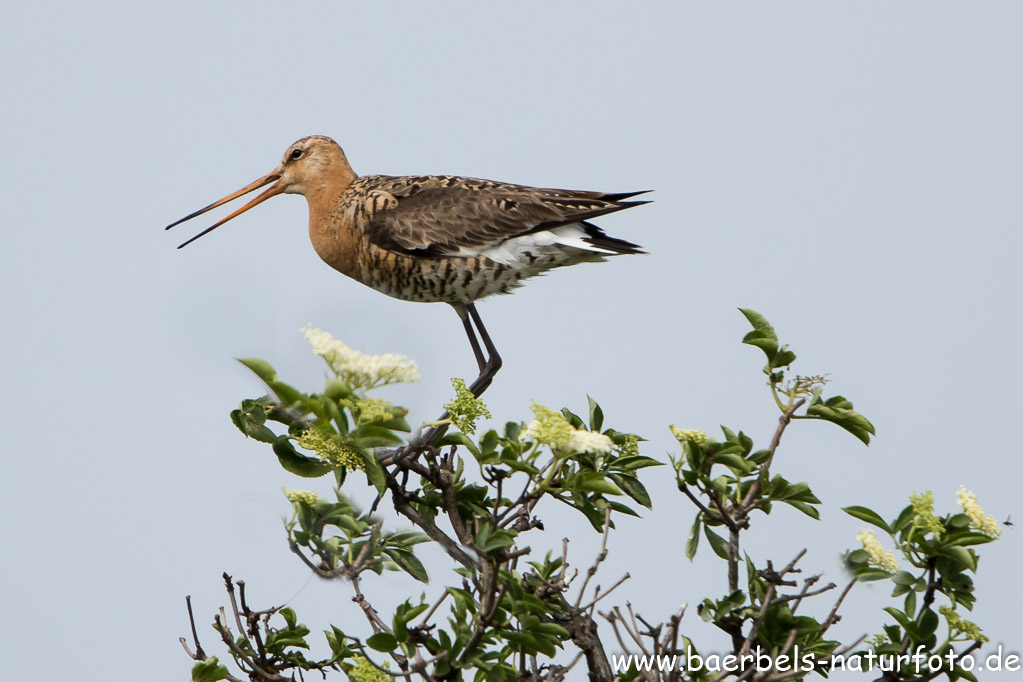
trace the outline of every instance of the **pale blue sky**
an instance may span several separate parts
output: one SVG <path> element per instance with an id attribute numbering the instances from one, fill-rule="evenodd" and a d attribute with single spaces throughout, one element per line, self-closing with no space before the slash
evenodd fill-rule
<path id="1" fill-rule="evenodd" d="M 423 366 L 423 383 L 388 395 L 430 420 L 450 394 L 448 378 L 475 368 L 456 316 L 445 307 L 393 301 L 342 277 L 318 261 L 306 238 L 306 207 L 298 197 L 277 198 L 179 253 L 174 248 L 194 227 L 163 233 L 162 226 L 266 173 L 291 141 L 309 134 L 332 135 L 361 174 L 453 173 L 538 185 L 623 191 L 654 188 L 654 204 L 603 219 L 608 232 L 646 246 L 651 255 L 555 272 L 479 309 L 506 361 L 486 400 L 501 419 L 527 419 L 530 400 L 585 409 L 587 392 L 602 403 L 610 425 L 648 437 L 647 454 L 664 459 L 674 446 L 666 425 L 740 427 L 766 444 L 777 416 L 760 376 L 761 354 L 738 343 L 747 328 L 736 307 L 762 311 L 800 355 L 797 372 L 832 374 L 830 389 L 852 399 L 879 431 L 869 449 L 827 424 L 798 424 L 785 439 L 776 469 L 808 481 L 825 503 L 822 524 L 784 510 L 755 526 L 750 552 L 783 563 L 807 545 L 806 569 L 840 580 L 836 559 L 862 525 L 837 509 L 863 503 L 892 516 L 915 490 L 933 489 L 940 511 L 952 511 L 960 484 L 976 491 L 986 511 L 1023 518 L 1019 505 L 1020 253 L 1023 100 L 1018 88 L 1023 7 L 1014 2 L 807 2 L 656 2 L 380 4 L 332 3 L 18 3 L 6 9 L 0 32 L 4 166 L 0 169 L 5 386 L 0 403 L 6 441 L 0 638 L 10 679 L 186 679 L 190 662 L 176 643 L 187 627 L 182 596 L 192 594 L 202 625 L 223 602 L 220 572 L 248 580 L 253 600 L 292 603 L 312 629 L 357 622 L 347 585 L 311 582 L 282 539 L 283 486 L 295 486 L 264 446 L 241 438 L 226 416 L 240 398 L 258 396 L 261 387 L 232 357 L 263 356 L 301 387 L 315 388 L 323 373 L 297 330 L 309 322 L 366 351 L 408 353 Z M 628 570 L 635 577 L 619 592 L 650 619 L 664 619 L 682 602 L 725 590 L 724 574 L 708 552 L 692 565 L 680 558 L 692 514 L 664 468 L 645 472 L 656 505 L 645 521 L 622 523 L 601 574 L 606 585 Z M 976 619 L 996 642 L 1019 652 L 1021 531 L 982 549 Z M 570 534 L 577 563 L 589 563 L 597 537 L 561 510 L 548 507 L 534 553 Z M 840 637 L 861 635 L 864 615 L 886 603 L 878 587 L 863 587 L 849 606 Z M 368 588 L 383 605 L 419 587 L 391 574 Z M 711 648 L 717 635 L 689 614 L 690 634 Z"/>

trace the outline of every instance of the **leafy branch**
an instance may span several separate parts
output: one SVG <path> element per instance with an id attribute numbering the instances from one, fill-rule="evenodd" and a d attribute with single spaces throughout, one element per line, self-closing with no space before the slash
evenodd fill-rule
<path id="1" fill-rule="evenodd" d="M 332 500 L 306 490 L 285 490 L 292 511 L 284 526 L 290 550 L 317 576 L 351 585 L 351 599 L 361 608 L 363 622 L 325 629 L 326 654 L 311 654 L 307 628 L 287 606 L 256 610 L 248 606 L 244 583 L 224 576 L 231 612 L 222 609 L 212 624 L 238 673 L 207 654 L 200 644 L 188 600 L 193 643 L 181 642 L 195 662 L 192 680 L 286 680 L 310 672 L 343 671 L 351 680 L 563 680 L 583 666 L 590 681 L 779 680 L 829 674 L 837 656 L 854 655 L 863 638 L 844 647 L 828 633 L 841 618 L 839 610 L 859 580 L 890 580 L 900 604 L 884 611 L 892 619 L 870 643 L 878 653 L 975 651 L 985 637 L 959 610 L 973 607 L 978 545 L 994 540 L 997 523 L 981 512 L 970 492 L 960 491 L 962 513 L 936 517 L 929 494 L 916 495 L 892 522 L 866 507 L 848 507 L 845 511 L 884 532 L 909 567 L 904 570 L 870 530 L 860 533 L 861 547 L 845 555 L 853 578 L 840 586 L 816 573 L 803 574 L 807 549 L 785 562 L 753 558 L 742 547 L 759 514 L 769 515 L 778 503 L 791 506 L 816 522 L 821 503 L 806 482 L 793 482 L 781 474 L 780 446 L 787 430 L 804 419 L 831 422 L 868 444 L 875 429 L 842 395 L 824 396 L 827 376 L 793 374 L 796 357 L 762 315 L 742 309 L 753 329 L 742 340 L 765 353 L 769 392 L 781 415 L 765 447 L 758 449 L 748 434 L 722 426 L 720 439 L 699 430 L 671 427 L 680 451 L 669 458 L 679 491 L 693 504 L 695 515 L 683 554 L 694 561 L 703 538 L 725 570 L 725 593 L 674 608 L 662 622 L 611 602 L 630 578 L 625 573 L 605 588 L 595 580 L 608 553 L 616 519 L 653 507 L 642 470 L 663 464 L 641 452 L 642 437 L 606 426 L 602 408 L 590 398 L 584 416 L 534 403 L 532 420 L 510 421 L 476 435 L 477 422 L 491 416 L 478 394 L 459 380 L 441 419 L 412 435 L 405 409 L 373 395 L 376 388 L 418 377 L 418 367 L 402 356 L 366 356 L 313 329 L 305 332 L 330 371 L 322 392 L 306 393 L 282 381 L 270 364 L 253 358 L 240 361 L 265 383 L 267 395 L 243 401 L 230 418 L 245 435 L 269 446 L 286 472 L 301 478 L 332 477 Z M 550 509 L 563 506 L 581 515 L 600 536 L 600 550 L 584 571 L 571 567 L 568 540 L 538 556 L 531 544 L 551 522 Z M 733 657 L 771 662 L 729 671 L 676 665 L 699 652 L 684 623 L 690 611 L 727 635 Z M 405 572 L 428 590 L 385 615 L 372 605 L 373 577 L 387 571 Z M 879 678 L 885 680 L 974 679 L 968 670 L 953 665 Z M 415 548 L 426 542 L 437 543 L 451 562 L 427 571 Z M 366 485 L 376 498 L 368 511 L 359 510 L 344 489 Z M 830 598 L 823 620 L 808 614 L 808 604 Z M 802 666 L 797 671 L 781 664 L 798 650 Z M 608 655 L 608 636 L 629 659 Z"/>

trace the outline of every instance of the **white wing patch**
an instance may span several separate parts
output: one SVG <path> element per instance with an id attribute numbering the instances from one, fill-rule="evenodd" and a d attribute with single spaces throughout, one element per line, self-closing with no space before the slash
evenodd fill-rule
<path id="1" fill-rule="evenodd" d="M 529 265 L 529 256 L 537 257 L 549 253 L 552 247 L 564 247 L 597 253 L 614 255 L 614 251 L 600 248 L 585 240 L 587 234 L 580 223 L 574 223 L 509 239 L 499 243 L 478 249 L 461 249 L 454 255 L 466 257 L 483 256 L 497 263 L 508 266 Z"/>

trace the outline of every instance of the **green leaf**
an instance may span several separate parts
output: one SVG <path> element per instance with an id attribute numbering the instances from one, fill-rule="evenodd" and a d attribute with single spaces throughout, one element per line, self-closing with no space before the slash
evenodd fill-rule
<path id="1" fill-rule="evenodd" d="M 429 583 L 429 578 L 426 569 L 418 558 L 409 550 L 393 548 L 386 548 L 383 553 L 390 557 L 399 568 L 410 575 L 417 580 L 424 583 Z"/>
<path id="2" fill-rule="evenodd" d="M 510 441 L 518 441 L 522 430 L 520 423 L 510 421 L 505 423 L 505 438 Z"/>
<path id="3" fill-rule="evenodd" d="M 664 463 L 652 458 L 641 455 L 629 455 L 617 459 L 610 463 L 610 468 L 618 470 L 625 470 L 632 471 L 647 467 L 664 465 Z"/>
<path id="4" fill-rule="evenodd" d="M 864 417 L 850 408 L 839 406 L 845 404 L 852 405 L 839 395 L 823 403 L 814 403 L 807 408 L 806 416 L 832 422 L 854 435 L 865 444 L 869 445 L 870 437 L 875 434 L 874 426 Z"/>
<path id="5" fill-rule="evenodd" d="M 281 654 L 288 648 L 301 648 L 308 649 L 309 647 L 304 638 L 309 632 L 308 628 L 301 626 L 293 630 L 286 630 L 268 633 L 265 645 L 268 651 L 279 654 Z"/>
<path id="6" fill-rule="evenodd" d="M 725 454 L 733 454 L 744 455 L 744 448 L 739 442 L 735 441 L 728 441 L 730 442 L 717 444 L 715 445 L 711 444 L 709 453 L 716 459 Z"/>
<path id="7" fill-rule="evenodd" d="M 281 381 L 275 380 L 267 383 L 271 389 L 280 399 L 282 404 L 289 405 L 301 401 L 304 396 L 302 393 L 293 387 Z"/>
<path id="8" fill-rule="evenodd" d="M 740 312 L 744 315 L 753 328 L 743 339 L 743 343 L 759 347 L 765 352 L 769 361 L 773 359 L 777 351 L 778 345 L 778 338 L 774 329 L 764 317 L 751 309 L 745 309 L 739 308 Z"/>
<path id="9" fill-rule="evenodd" d="M 569 501 L 562 498 L 558 498 L 584 515 L 596 532 L 602 532 L 604 529 L 604 523 L 605 515 L 603 508 L 599 509 L 587 498 L 583 498 Z"/>
<path id="10" fill-rule="evenodd" d="M 951 529 L 955 529 L 964 530 L 970 527 L 970 518 L 966 515 L 961 513 L 951 516 L 946 525 Z"/>
<path id="11" fill-rule="evenodd" d="M 353 393 L 350 387 L 342 381 L 333 378 L 327 380 L 324 390 L 323 395 L 335 401 L 351 397 Z"/>
<path id="12" fill-rule="evenodd" d="M 622 490 L 606 479 L 598 472 L 586 471 L 572 477 L 565 484 L 575 490 L 594 492 L 612 495 L 618 495 L 622 494 Z"/>
<path id="13" fill-rule="evenodd" d="M 911 505 L 907 505 L 898 515 L 891 525 L 892 530 L 896 532 L 901 531 L 911 523 L 915 517 L 915 514 Z"/>
<path id="14" fill-rule="evenodd" d="M 957 664 L 953 669 L 953 670 L 947 673 L 949 677 L 950 682 L 953 682 L 958 679 L 964 679 L 969 680 L 972 682 L 978 682 L 977 676 L 972 672 L 964 669 Z"/>
<path id="15" fill-rule="evenodd" d="M 571 633 L 563 627 L 555 623 L 539 623 L 532 628 L 533 631 L 553 636 L 567 640 L 571 637 Z"/>
<path id="16" fill-rule="evenodd" d="M 550 648 L 549 656 L 553 657 L 556 653 L 552 647 L 544 646 L 539 639 L 530 633 L 514 630 L 501 631 L 501 636 L 507 640 L 522 647 L 528 655 L 534 655 L 541 652 L 546 653 L 543 649 Z"/>
<path id="17" fill-rule="evenodd" d="M 345 642 L 346 638 L 343 632 L 335 626 L 331 625 L 331 631 L 324 631 L 325 636 L 331 649 L 333 656 L 333 660 L 337 661 L 350 655 L 350 650 Z"/>
<path id="18" fill-rule="evenodd" d="M 379 423 L 379 425 L 389 430 L 407 433 L 411 431 L 410 425 L 404 415 L 404 410 L 400 408 L 392 408 L 392 412 L 396 413 L 392 418 Z"/>
<path id="19" fill-rule="evenodd" d="M 433 444 L 439 449 L 451 445 L 462 445 L 469 449 L 476 459 L 481 459 L 481 453 L 475 442 L 474 442 L 466 435 L 458 431 L 446 433 Z"/>
<path id="20" fill-rule="evenodd" d="M 977 566 L 976 555 L 969 550 L 959 546 L 951 546 L 939 548 L 938 553 L 942 555 L 959 561 L 972 571 L 976 571 Z"/>
<path id="21" fill-rule="evenodd" d="M 384 494 L 387 488 L 387 477 L 375 454 L 360 451 L 359 451 L 364 464 L 365 473 L 369 482 L 377 491 L 380 495 Z"/>
<path id="22" fill-rule="evenodd" d="M 649 509 L 652 508 L 651 499 L 644 485 L 635 476 L 611 473 L 609 476 L 614 483 L 620 488 L 630 497 L 638 503 Z"/>
<path id="23" fill-rule="evenodd" d="M 488 524 L 484 524 L 475 535 L 474 540 L 478 547 L 483 551 L 489 554 L 502 550 L 513 545 L 515 541 L 515 535 L 507 530 L 501 529 L 493 530 Z"/>
<path id="24" fill-rule="evenodd" d="M 709 528 L 705 523 L 704 525 L 704 533 L 708 540 L 714 553 L 721 558 L 727 560 L 729 557 L 728 542 Z"/>
<path id="25" fill-rule="evenodd" d="M 904 604 L 904 611 L 907 613 L 912 613 L 916 611 L 917 598 L 916 597 L 916 591 L 910 590 L 907 594 Z"/>
<path id="26" fill-rule="evenodd" d="M 782 367 L 787 367 L 795 361 L 796 357 L 795 353 L 787 348 L 787 346 L 782 346 L 779 350 L 772 362 L 772 366 L 777 368 Z"/>
<path id="27" fill-rule="evenodd" d="M 475 603 L 471 594 L 466 590 L 449 586 L 446 589 L 448 593 L 452 596 L 456 603 L 456 608 L 464 611 L 473 612 L 475 611 Z"/>
<path id="28" fill-rule="evenodd" d="M 915 624 L 903 613 L 899 610 L 893 607 L 885 607 L 883 610 L 890 614 L 907 633 L 915 633 Z"/>
<path id="29" fill-rule="evenodd" d="M 737 609 L 745 605 L 746 601 L 746 595 L 740 589 L 725 597 L 716 604 L 716 616 L 720 618 Z"/>
<path id="30" fill-rule="evenodd" d="M 613 511 L 639 518 L 639 514 L 625 504 L 612 500 L 607 501 L 607 502 Z M 614 527 L 613 520 L 611 526 Z"/>
<path id="31" fill-rule="evenodd" d="M 427 535 L 413 530 L 407 530 L 403 531 L 398 531 L 386 537 L 386 543 L 391 546 L 408 547 L 418 544 L 431 541 Z"/>
<path id="32" fill-rule="evenodd" d="M 383 631 L 378 632 L 366 639 L 366 644 L 376 651 L 385 652 L 391 652 L 396 648 L 398 643 L 394 635 Z"/>
<path id="33" fill-rule="evenodd" d="M 960 532 L 947 535 L 943 544 L 950 546 L 970 546 L 992 542 L 995 539 L 983 533 L 973 532 Z"/>
<path id="34" fill-rule="evenodd" d="M 361 426 L 351 434 L 352 439 L 351 444 L 358 449 L 371 449 L 379 447 L 384 447 L 396 445 L 403 443 L 401 438 L 389 430 L 381 426 L 369 424 Z"/>
<path id="35" fill-rule="evenodd" d="M 305 456 L 297 452 L 286 434 L 275 439 L 272 447 L 281 465 L 286 471 L 305 478 L 318 478 L 330 472 L 335 467 L 318 459 Z"/>
<path id="36" fill-rule="evenodd" d="M 738 454 L 716 453 L 714 456 L 714 463 L 723 465 L 742 475 L 748 473 L 751 469 L 750 463 Z"/>
<path id="37" fill-rule="evenodd" d="M 550 611 L 550 607 L 534 595 L 523 592 L 522 594 L 514 597 L 520 606 L 533 613 L 540 614 L 545 614 Z M 510 590 L 516 590 L 517 583 L 513 582 L 508 585 Z M 539 567 L 541 565 L 536 562 L 530 562 L 531 566 Z M 517 587 L 521 590 L 521 584 Z"/>
<path id="38" fill-rule="evenodd" d="M 596 432 L 600 432 L 603 424 L 603 414 L 599 405 L 591 397 L 587 396 L 589 407 L 589 430 Z"/>
<path id="39" fill-rule="evenodd" d="M 841 509 L 846 513 L 856 518 L 880 528 L 889 534 L 893 532 L 886 522 L 875 512 L 867 507 L 859 506 L 852 506 Z"/>
<path id="40" fill-rule="evenodd" d="M 191 676 L 192 682 L 218 682 L 227 678 L 229 674 L 228 668 L 219 664 L 217 657 L 211 657 L 206 660 L 198 662 L 193 666 Z"/>
<path id="41" fill-rule="evenodd" d="M 395 638 L 398 642 L 407 642 L 409 634 L 407 626 L 407 621 L 395 614 L 392 620 L 392 627 Z"/>
<path id="42" fill-rule="evenodd" d="M 760 331 L 751 331 L 742 340 L 743 344 L 752 345 L 761 348 L 767 357 L 769 362 L 776 356 L 778 348 L 778 343 L 776 338 L 771 338 L 765 337 Z"/>
<path id="43" fill-rule="evenodd" d="M 499 530 L 491 535 L 486 544 L 483 548 L 486 553 L 493 553 L 511 547 L 515 541 L 515 536 L 507 531 Z"/>
<path id="44" fill-rule="evenodd" d="M 911 586 L 915 584 L 917 579 L 917 577 L 906 571 L 900 571 L 891 577 L 892 581 L 898 585 Z"/>
<path id="45" fill-rule="evenodd" d="M 703 512 L 696 514 L 696 519 L 693 523 L 693 527 L 689 529 L 689 536 L 686 540 L 686 558 L 692 561 L 694 556 L 696 556 L 696 550 L 700 545 L 700 528 L 703 524 Z"/>
<path id="46" fill-rule="evenodd" d="M 819 520 L 820 517 L 819 512 L 816 508 L 811 505 L 801 501 L 793 499 L 786 499 L 781 501 L 792 506 L 808 516 L 815 519 Z"/>
<path id="47" fill-rule="evenodd" d="M 276 379 L 277 374 L 274 368 L 266 361 L 256 358 L 239 358 L 238 361 L 257 375 L 263 382 L 268 384 Z"/>
<path id="48" fill-rule="evenodd" d="M 747 458 L 748 461 L 754 463 L 752 464 L 760 465 L 767 461 L 771 455 L 771 451 L 767 449 L 762 449 L 750 454 Z"/>
<path id="49" fill-rule="evenodd" d="M 926 639 L 932 636 L 936 631 L 940 621 L 938 616 L 932 609 L 928 608 L 924 610 L 919 619 L 919 635 L 921 639 Z"/>
<path id="50" fill-rule="evenodd" d="M 879 568 L 869 568 L 867 569 L 856 571 L 856 577 L 858 581 L 865 582 L 889 579 L 891 574 L 884 570 Z"/>
<path id="51" fill-rule="evenodd" d="M 322 419 L 334 422 L 337 426 L 338 433 L 347 435 L 349 431 L 349 421 L 346 413 L 339 404 L 331 400 L 322 400 L 317 397 L 312 397 L 307 402 L 307 408 Z"/>
<path id="52" fill-rule="evenodd" d="M 496 451 L 498 443 L 499 437 L 495 430 L 492 429 L 487 431 L 479 441 L 480 449 L 482 453 L 490 453 Z"/>
<path id="53" fill-rule="evenodd" d="M 264 407 L 260 405 L 254 408 L 233 410 L 230 414 L 231 420 L 240 431 L 246 436 L 265 443 L 273 443 L 278 435 L 264 425 L 266 414 Z"/>
<path id="54" fill-rule="evenodd" d="M 237 360 L 256 374 L 284 404 L 291 404 L 297 402 L 304 397 L 301 392 L 287 384 L 277 380 L 277 374 L 274 368 L 266 361 L 256 358 L 241 358 Z"/>

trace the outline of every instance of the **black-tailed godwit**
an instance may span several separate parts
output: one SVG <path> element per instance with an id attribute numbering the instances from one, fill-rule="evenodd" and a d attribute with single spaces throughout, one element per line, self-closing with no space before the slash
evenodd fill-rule
<path id="1" fill-rule="evenodd" d="M 179 246 L 184 246 L 271 197 L 283 193 L 304 194 L 309 206 L 309 235 L 317 254 L 334 269 L 376 290 L 401 300 L 449 303 L 463 322 L 481 374 L 469 388 L 478 397 L 490 384 L 502 361 L 474 306 L 476 300 L 515 289 L 525 279 L 562 266 L 604 260 L 605 256 L 643 253 L 638 245 L 607 235 L 589 220 L 648 202 L 626 200 L 644 192 L 609 193 L 540 188 L 455 176 L 356 176 L 339 144 L 327 137 L 311 135 L 292 144 L 275 170 L 237 191 L 169 225 L 168 229 L 264 186 L 270 187 L 240 208 Z"/>

